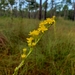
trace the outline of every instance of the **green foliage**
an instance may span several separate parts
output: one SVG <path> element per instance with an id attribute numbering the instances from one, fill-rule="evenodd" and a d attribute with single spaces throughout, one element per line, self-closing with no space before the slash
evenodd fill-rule
<path id="1" fill-rule="evenodd" d="M 71 4 L 71 0 L 64 0 L 62 1 L 70 4 Z"/>
<path id="2" fill-rule="evenodd" d="M 5 2 L 5 0 L 1 0 L 1 3 L 4 4 Z"/>
<path id="3" fill-rule="evenodd" d="M 39 6 L 39 4 L 34 0 L 26 0 L 28 3 L 27 7 L 31 10 L 37 9 Z"/>
<path id="4" fill-rule="evenodd" d="M 16 0 L 8 0 L 10 4 L 10 5 L 14 5 L 15 1 Z"/>
<path id="5" fill-rule="evenodd" d="M 71 0 L 66 0 L 66 3 L 67 1 L 70 5 L 72 3 Z"/>
<path id="6" fill-rule="evenodd" d="M 68 6 L 66 4 L 63 8 L 63 12 L 65 10 L 68 10 Z"/>
<path id="7" fill-rule="evenodd" d="M 44 5 L 42 5 L 44 9 L 47 8 L 48 8 L 48 2 L 47 4 L 45 0 L 43 4 Z"/>

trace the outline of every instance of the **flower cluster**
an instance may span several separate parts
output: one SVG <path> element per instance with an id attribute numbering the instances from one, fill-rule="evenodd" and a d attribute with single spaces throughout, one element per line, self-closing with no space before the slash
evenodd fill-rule
<path id="1" fill-rule="evenodd" d="M 28 38 L 27 39 L 28 46 L 31 47 L 35 46 L 38 40 L 39 40 L 39 36 L 44 33 L 44 32 L 48 30 L 49 27 L 55 23 L 55 19 L 54 21 L 55 17 L 54 15 L 52 18 L 48 18 L 45 20 L 40 22 L 39 25 L 39 26 L 36 30 L 30 31 L 29 35 L 31 36 Z"/>

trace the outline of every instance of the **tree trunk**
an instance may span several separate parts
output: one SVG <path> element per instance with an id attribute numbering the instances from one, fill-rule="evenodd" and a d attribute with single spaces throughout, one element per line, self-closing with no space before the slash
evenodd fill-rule
<path id="1" fill-rule="evenodd" d="M 42 16 L 42 0 L 40 0 L 39 12 L 39 20 L 41 20 Z"/>
<path id="2" fill-rule="evenodd" d="M 74 22 L 75 20 L 75 1 L 74 3 Z"/>
<path id="3" fill-rule="evenodd" d="M 45 19 L 46 19 L 47 9 L 47 0 L 44 2 L 46 2 L 45 7 L 44 18 Z"/>
<path id="4" fill-rule="evenodd" d="M 51 10 L 51 18 L 53 15 L 53 4 L 54 0 L 51 0 L 51 5 L 52 3 Z"/>

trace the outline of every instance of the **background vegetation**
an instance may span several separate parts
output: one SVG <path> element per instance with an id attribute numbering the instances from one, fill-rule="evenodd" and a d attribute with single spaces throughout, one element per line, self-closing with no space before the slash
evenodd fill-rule
<path id="1" fill-rule="evenodd" d="M 75 75 L 75 54 L 75 39 L 74 41 L 75 36 L 74 31 L 75 33 L 75 22 L 69 20 L 64 20 L 63 18 L 59 17 L 60 18 L 56 18 L 56 31 L 55 33 L 54 31 L 54 27 L 52 26 L 45 34 L 34 49 L 34 50 L 31 55 L 27 58 L 24 66 L 19 70 L 19 74 L 17 75 Z M 21 57 L 22 49 L 25 47 L 27 47 L 26 39 L 28 36 L 29 31 L 30 31 L 37 28 L 39 23 L 39 20 L 29 19 L 14 18 L 13 22 L 12 24 L 12 20 L 9 18 L 0 18 L 0 75 L 11 75 L 13 73 L 14 69 L 21 61 Z M 56 33 L 56 36 L 55 34 Z"/>
<path id="2" fill-rule="evenodd" d="M 14 16 L 15 17 L 29 18 L 33 18 L 42 19 L 46 19 L 46 17 L 52 17 L 53 15 L 58 16 L 62 16 L 66 19 L 68 19 L 75 20 L 75 1 L 73 0 L 0 0 L 0 16 L 4 16 L 11 17 L 12 20 Z"/>
<path id="3" fill-rule="evenodd" d="M 23 48 L 28 47 L 27 45 L 26 38 L 28 37 L 28 33 L 33 30 L 37 28 L 39 24 L 40 21 L 47 18 L 48 17 L 52 17 L 54 14 L 56 17 L 56 22 L 55 27 L 53 26 L 51 26 L 49 30 L 46 32 L 42 38 L 38 43 L 31 54 L 30 55 L 26 60 L 25 65 L 21 68 L 20 69 L 18 75 L 75 75 L 75 2 L 71 0 L 59 0 L 61 1 L 55 0 L 46 0 L 42 3 L 43 0 L 39 0 L 39 4 L 36 0 L 18 0 L 20 1 L 14 0 L 0 0 L 0 75 L 12 75 L 16 66 L 18 66 L 21 61 L 21 57 L 22 51 Z M 71 7 L 73 8 L 70 8 Z"/>

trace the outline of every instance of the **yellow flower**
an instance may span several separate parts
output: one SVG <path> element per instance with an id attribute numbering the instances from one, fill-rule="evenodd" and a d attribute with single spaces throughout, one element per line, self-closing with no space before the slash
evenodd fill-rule
<path id="1" fill-rule="evenodd" d="M 42 20 L 39 25 L 39 27 L 40 27 L 44 26 L 44 22 Z"/>
<path id="2" fill-rule="evenodd" d="M 25 54 L 27 49 L 25 47 L 23 50 L 24 55 Z"/>
<path id="3" fill-rule="evenodd" d="M 47 18 L 46 21 L 49 22 L 51 21 L 51 18 Z"/>
<path id="4" fill-rule="evenodd" d="M 32 46 L 35 46 L 37 44 L 34 42 L 33 41 Z"/>
<path id="5" fill-rule="evenodd" d="M 33 42 L 34 38 L 32 37 L 28 38 L 27 37 L 28 46 L 35 46 L 37 44 Z"/>
<path id="6" fill-rule="evenodd" d="M 30 43 L 32 42 L 34 38 L 32 37 L 28 38 L 27 37 L 27 42 Z"/>
<path id="7" fill-rule="evenodd" d="M 52 24 L 53 20 L 51 18 L 47 18 L 46 20 L 48 24 Z"/>
<path id="8" fill-rule="evenodd" d="M 24 47 L 23 52 L 26 52 L 27 49 L 25 48 Z"/>
<path id="9" fill-rule="evenodd" d="M 48 24 L 46 20 L 44 20 L 43 24 L 44 22 L 44 24 Z"/>
<path id="10" fill-rule="evenodd" d="M 31 38 L 27 38 L 28 47 L 29 46 L 31 46 L 32 42 L 34 39 L 33 37 L 29 37 Z"/>
<path id="11" fill-rule="evenodd" d="M 35 31 L 30 32 L 29 35 L 35 36 L 39 35 L 39 31 L 37 30 L 33 30 Z"/>
<path id="12" fill-rule="evenodd" d="M 26 58 L 26 56 L 27 55 L 23 54 L 22 53 L 21 58 Z"/>
<path id="13" fill-rule="evenodd" d="M 28 46 L 32 46 L 32 43 L 28 43 Z"/>
<path id="14" fill-rule="evenodd" d="M 41 27 L 39 27 L 38 30 L 42 32 L 47 31 L 49 29 L 44 26 Z"/>
<path id="15" fill-rule="evenodd" d="M 32 47 L 36 45 L 36 43 L 32 42 L 34 43 L 28 43 L 28 46 Z"/>
<path id="16" fill-rule="evenodd" d="M 55 20 L 53 20 L 54 25 L 55 24 Z"/>

